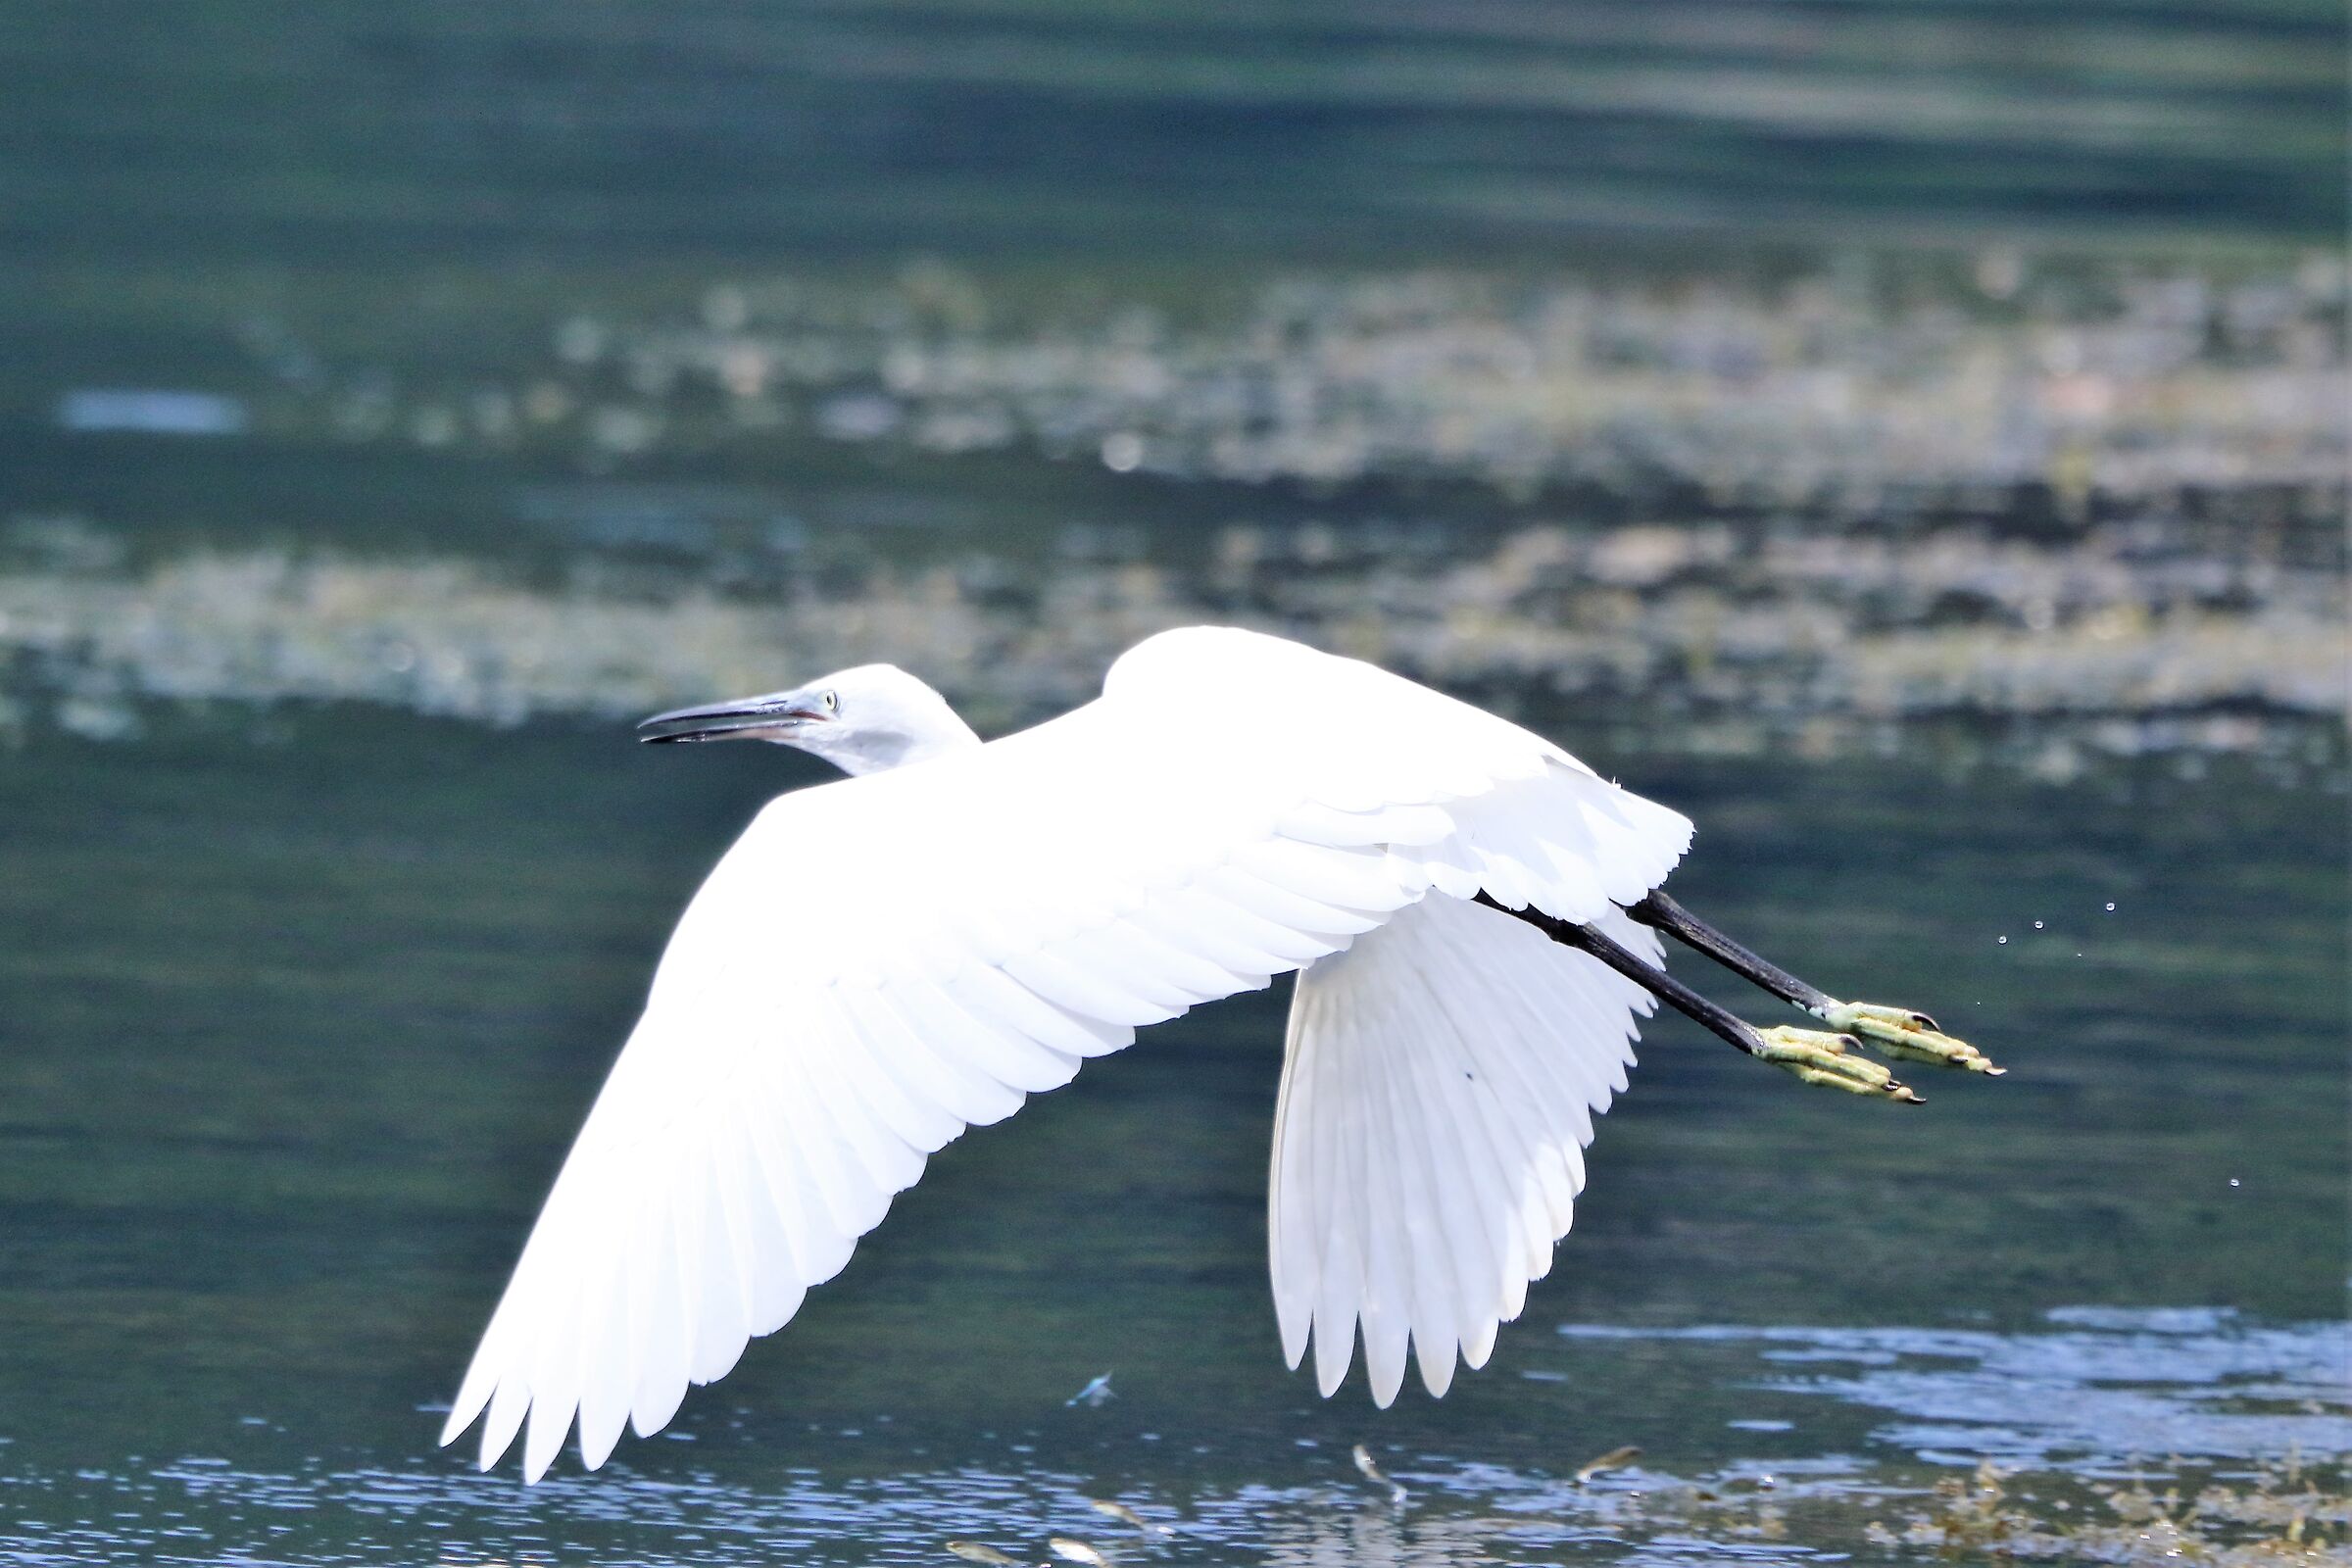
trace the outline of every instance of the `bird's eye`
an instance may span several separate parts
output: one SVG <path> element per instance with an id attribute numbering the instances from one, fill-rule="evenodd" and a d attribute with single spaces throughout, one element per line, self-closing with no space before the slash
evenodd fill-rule
<path id="1" fill-rule="evenodd" d="M 838 711 L 840 706 L 838 696 L 836 692 L 829 690 L 822 694 L 820 701 L 823 709 L 827 713 L 834 713 Z"/>

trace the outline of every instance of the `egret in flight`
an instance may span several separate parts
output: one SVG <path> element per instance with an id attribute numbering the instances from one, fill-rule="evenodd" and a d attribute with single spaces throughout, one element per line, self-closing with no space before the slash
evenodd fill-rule
<path id="1" fill-rule="evenodd" d="M 1129 1046 L 1137 1029 L 1298 970 L 1275 1119 L 1268 1213 L 1272 1284 L 1284 1351 L 1295 1369 L 1312 1344 L 1321 1393 L 1338 1389 L 1360 1342 L 1372 1398 L 1390 1404 L 1412 1357 L 1431 1396 L 1444 1395 L 1459 1360 L 1477 1369 L 1568 1230 L 1594 1118 L 1626 1085 L 1637 1022 L 1662 998 L 1745 1053 L 1815 1084 L 1898 1102 L 1918 1098 L 1861 1051 L 1984 1073 L 1998 1069 L 1917 1011 L 1835 1000 L 1727 939 L 1659 891 L 1693 831 L 1683 815 L 1613 785 L 1527 729 L 1378 668 L 1258 633 L 1200 626 L 1154 635 L 1112 663 L 1098 700 L 1028 730 L 984 744 L 936 692 L 895 666 L 864 664 L 786 692 L 663 713 L 645 722 L 650 741 L 765 740 L 806 750 L 851 776 L 781 796 L 760 812 L 689 904 L 658 966 L 647 1004 L 564 1161 L 447 1416 L 445 1445 L 479 1417 L 485 1470 L 524 1432 L 524 1476 L 542 1476 L 576 1421 L 583 1464 L 602 1465 L 626 1425 L 648 1436 L 671 1421 L 689 1386 L 722 1377 L 753 1339 L 780 1329 L 947 1142 L 1070 1081 L 1083 1060 Z M 1662 935 L 1686 944 L 1808 1012 L 1823 1028 L 1754 1028 L 1664 973 Z"/>

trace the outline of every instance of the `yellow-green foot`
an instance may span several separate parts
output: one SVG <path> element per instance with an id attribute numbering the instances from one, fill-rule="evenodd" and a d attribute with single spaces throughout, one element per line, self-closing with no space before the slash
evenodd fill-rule
<path id="1" fill-rule="evenodd" d="M 1853 1036 L 1783 1026 L 1758 1031 L 1757 1056 L 1794 1074 L 1801 1082 L 1854 1093 L 1917 1103 L 1921 1098 L 1895 1079 L 1886 1067 L 1858 1054 L 1859 1043 Z"/>
<path id="2" fill-rule="evenodd" d="M 1934 1019 L 1912 1009 L 1850 1002 L 1826 1010 L 1821 1015 L 1833 1030 L 1855 1036 L 1891 1057 L 1990 1075 L 1999 1075 L 2006 1071 L 1967 1043 L 1940 1033 Z"/>

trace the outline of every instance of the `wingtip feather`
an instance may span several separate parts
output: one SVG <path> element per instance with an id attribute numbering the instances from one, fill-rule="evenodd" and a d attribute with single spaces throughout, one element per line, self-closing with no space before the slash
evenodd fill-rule
<path id="1" fill-rule="evenodd" d="M 521 1385 L 512 1380 L 504 1380 L 498 1386 L 489 1402 L 488 1415 L 483 1423 L 477 1468 L 485 1473 L 493 1468 L 511 1446 L 520 1428 L 530 1403 L 528 1393 Z"/>
<path id="2" fill-rule="evenodd" d="M 496 1330 L 495 1320 L 477 1348 L 442 1427 L 438 1441 L 439 1446 L 448 1446 L 471 1424 L 489 1402 L 495 1389 L 494 1361 L 491 1348 Z"/>
<path id="3" fill-rule="evenodd" d="M 437 1446 L 449 1446 L 467 1429 L 478 1412 L 478 1407 L 470 1410 L 462 1404 L 453 1407 L 441 1428 L 437 1440 Z"/>
<path id="4" fill-rule="evenodd" d="M 1455 1368 L 1454 1346 L 1450 1341 L 1434 1348 L 1417 1342 L 1414 1347 L 1416 1363 L 1426 1390 L 1432 1398 L 1443 1398 L 1450 1387 Z"/>
<path id="5" fill-rule="evenodd" d="M 1319 1327 L 1316 1337 L 1316 1375 L 1319 1394 L 1326 1398 L 1331 1397 L 1343 1384 L 1352 1363 L 1355 1338 L 1353 1323 Z"/>
<path id="6" fill-rule="evenodd" d="M 561 1415 L 555 1413 L 556 1406 L 543 1402 L 534 1405 L 525 1442 L 523 1460 L 523 1479 L 526 1485 L 534 1485 L 543 1478 L 560 1452 L 572 1425 L 572 1412 L 568 1406 L 563 1407 Z"/>

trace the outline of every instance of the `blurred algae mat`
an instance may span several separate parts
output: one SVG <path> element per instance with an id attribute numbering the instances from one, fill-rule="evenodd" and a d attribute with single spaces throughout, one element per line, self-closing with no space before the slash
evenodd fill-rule
<path id="1" fill-rule="evenodd" d="M 75 8 L 0 29 L 18 146 L 1 164 L 0 721 L 124 729 L 120 700 L 367 699 L 468 717 L 627 712 L 852 658 L 899 656 L 1004 722 L 1073 700 L 1114 651 L 1153 627 L 1209 617 L 1270 624 L 1463 687 L 1579 699 L 1591 723 L 1634 706 L 1690 748 L 1865 750 L 1912 719 L 2027 716 L 2051 768 L 2089 753 L 2220 749 L 2294 759 L 2340 734 L 2345 397 L 2340 14 L 2312 5 L 1748 4 L 1179 7 L 1000 4 L 675 9 L 616 1 L 592 7 Z"/>

